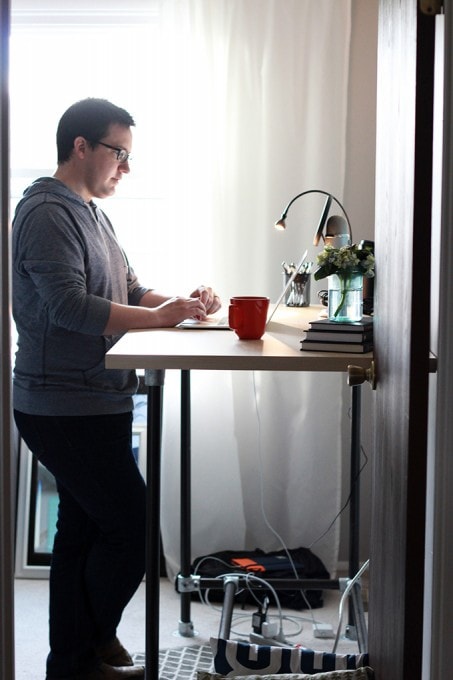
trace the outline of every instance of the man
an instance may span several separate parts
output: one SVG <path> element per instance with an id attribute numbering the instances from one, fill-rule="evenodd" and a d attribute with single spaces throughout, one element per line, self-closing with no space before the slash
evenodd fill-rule
<path id="1" fill-rule="evenodd" d="M 57 129 L 58 167 L 53 177 L 37 179 L 26 191 L 16 210 L 13 225 L 13 309 L 18 335 L 13 392 L 15 421 L 21 436 L 43 465 L 55 476 L 59 497 L 58 521 L 50 572 L 48 680 L 111 680 L 144 677 L 144 668 L 136 666 L 117 638 L 116 631 L 124 609 L 142 580 L 145 567 L 145 486 L 133 457 L 131 443 L 133 396 L 137 386 L 136 372 L 104 369 L 104 355 L 123 332 L 133 328 L 170 327 L 189 317 L 203 318 L 220 308 L 220 301 L 210 288 L 201 286 L 188 297 L 170 297 L 143 287 L 131 268 L 106 215 L 92 201 L 113 195 L 124 173 L 128 173 L 134 121 L 128 112 L 105 100 L 90 98 L 76 103 L 63 114 Z"/>

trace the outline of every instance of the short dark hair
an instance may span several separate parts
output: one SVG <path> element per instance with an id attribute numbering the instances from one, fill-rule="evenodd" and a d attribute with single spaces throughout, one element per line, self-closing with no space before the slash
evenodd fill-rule
<path id="1" fill-rule="evenodd" d="M 56 138 L 57 142 L 58 163 L 63 163 L 69 159 L 74 147 L 74 139 L 79 136 L 83 137 L 94 147 L 97 141 L 101 140 L 108 132 L 110 125 L 117 124 L 127 127 L 136 126 L 133 118 L 126 110 L 115 105 L 105 99 L 93 98 L 88 98 L 77 102 L 68 108 L 59 121 Z"/>

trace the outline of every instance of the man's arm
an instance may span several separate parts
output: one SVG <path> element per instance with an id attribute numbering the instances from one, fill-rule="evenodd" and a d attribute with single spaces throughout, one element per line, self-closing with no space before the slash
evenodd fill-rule
<path id="1" fill-rule="evenodd" d="M 221 300 L 210 287 L 200 286 L 187 298 L 166 296 L 154 290 L 149 290 L 142 296 L 139 306 L 129 306 L 111 302 L 109 319 L 104 330 L 104 335 L 111 335 L 139 328 L 157 328 L 172 327 L 188 318 L 197 318 L 203 321 L 208 314 L 215 313 L 221 306 Z"/>
<path id="2" fill-rule="evenodd" d="M 195 317 L 202 319 L 206 319 L 206 309 L 200 298 L 184 298 L 180 297 L 170 298 L 148 291 L 143 297 L 140 306 L 132 306 L 110 303 L 110 313 L 107 324 L 104 330 L 104 335 L 113 335 L 133 329 L 173 327 L 185 319 Z"/>

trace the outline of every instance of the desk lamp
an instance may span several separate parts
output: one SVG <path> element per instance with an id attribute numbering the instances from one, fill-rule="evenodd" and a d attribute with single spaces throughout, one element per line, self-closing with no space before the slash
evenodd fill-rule
<path id="1" fill-rule="evenodd" d="M 318 193 L 326 196 L 326 198 L 317 229 L 314 236 L 313 245 L 318 247 L 321 237 L 326 245 L 329 244 L 335 247 L 340 247 L 344 245 L 349 245 L 352 241 L 352 232 L 348 216 L 342 204 L 331 194 L 322 190 L 315 189 L 302 192 L 297 195 L 289 202 L 280 218 L 274 225 L 277 230 L 286 230 L 286 225 L 285 221 L 289 210 L 291 206 L 295 201 L 303 196 L 314 193 Z M 344 216 L 333 215 L 327 220 L 332 202 L 333 200 L 343 212 Z M 326 227 L 326 233 L 324 237 L 324 227 Z"/>
<path id="2" fill-rule="evenodd" d="M 352 244 L 352 232 L 348 215 L 340 202 L 331 194 L 322 190 L 315 189 L 302 192 L 292 198 L 286 207 L 280 218 L 274 225 L 277 230 L 286 230 L 286 218 L 291 205 L 298 199 L 309 194 L 318 193 L 327 196 L 321 213 L 319 222 L 313 238 L 313 245 L 318 246 L 322 236 L 325 245 L 330 245 L 336 248 Z M 333 215 L 327 220 L 331 206 L 333 200 L 343 212 L 344 216 Z M 323 305 L 327 305 L 327 291 L 319 291 L 318 296 Z M 294 274 L 297 274 L 299 268 L 296 268 Z M 326 233 L 324 237 L 324 228 L 326 228 Z"/>

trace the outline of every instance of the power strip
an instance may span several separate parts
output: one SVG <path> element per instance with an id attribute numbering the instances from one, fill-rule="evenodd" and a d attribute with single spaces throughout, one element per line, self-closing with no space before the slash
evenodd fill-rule
<path id="1" fill-rule="evenodd" d="M 262 628 L 261 633 L 264 637 L 268 639 L 272 639 L 278 636 L 279 630 L 279 624 L 277 620 L 272 622 L 268 621 L 264 621 L 262 624 Z"/>
<path id="2" fill-rule="evenodd" d="M 315 638 L 329 639 L 335 637 L 333 630 L 333 627 L 329 624 L 317 623 L 313 623 L 313 634 Z"/>

